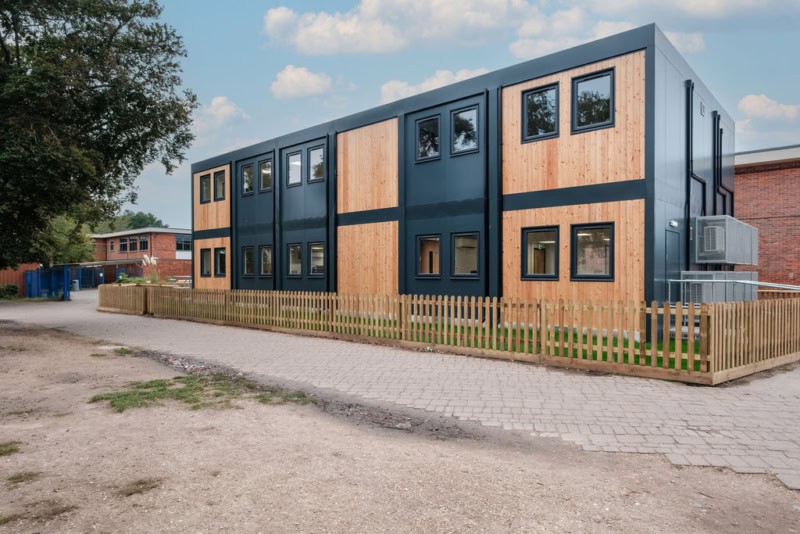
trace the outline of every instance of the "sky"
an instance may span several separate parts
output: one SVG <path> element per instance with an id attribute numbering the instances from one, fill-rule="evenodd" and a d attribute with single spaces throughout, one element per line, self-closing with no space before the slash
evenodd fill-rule
<path id="1" fill-rule="evenodd" d="M 258 2 L 251 0 L 161 0 L 165 10 L 161 18 L 182 34 L 189 56 L 183 60 L 183 85 L 196 93 L 200 104 L 194 118 L 195 140 L 184 163 L 169 176 L 159 164 L 150 165 L 137 180 L 138 200 L 130 209 L 152 212 L 172 227 L 191 227 L 190 163 L 434 88 L 649 23 L 659 25 L 736 122 L 736 151 L 800 144 L 800 0 L 468 0 L 394 0 Z"/>

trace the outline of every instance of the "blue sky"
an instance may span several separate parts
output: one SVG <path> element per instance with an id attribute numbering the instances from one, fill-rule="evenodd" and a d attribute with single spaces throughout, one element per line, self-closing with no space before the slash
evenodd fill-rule
<path id="1" fill-rule="evenodd" d="M 259 2 L 252 1 L 164 0 L 163 19 L 182 33 L 190 57 L 184 60 L 184 85 L 195 91 L 201 105 L 195 116 L 194 130 L 197 137 L 185 164 L 168 177 L 158 165 L 149 166 L 137 181 L 139 200 L 133 209 L 153 212 L 172 227 L 190 227 L 190 162 L 196 161 L 390 101 L 654 21 L 664 30 L 737 123 L 737 151 L 800 143 L 800 61 L 800 0 L 603 0 L 395 0 Z"/>

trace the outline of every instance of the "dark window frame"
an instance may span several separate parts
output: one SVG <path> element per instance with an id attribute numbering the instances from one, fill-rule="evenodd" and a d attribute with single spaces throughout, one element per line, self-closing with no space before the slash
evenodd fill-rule
<path id="1" fill-rule="evenodd" d="M 315 183 L 324 182 L 327 176 L 326 164 L 327 160 L 325 150 L 325 144 L 315 146 L 311 147 L 306 150 L 307 167 L 306 174 L 306 183 Z M 322 150 L 323 174 L 321 178 L 312 178 L 311 152 L 317 150 Z"/>
<path id="2" fill-rule="evenodd" d="M 571 81 L 571 134 L 576 134 L 609 128 L 613 128 L 615 125 L 616 114 L 615 113 L 615 95 L 616 91 L 615 80 L 615 67 L 610 68 L 579 76 L 573 77 Z M 606 76 L 610 76 L 610 117 L 608 121 L 584 126 L 577 125 L 577 87 L 580 82 L 588 81 Z"/>
<path id="3" fill-rule="evenodd" d="M 414 148 L 415 152 L 415 163 L 422 163 L 439 160 L 441 159 L 442 148 L 441 137 L 441 113 L 420 118 L 415 120 L 415 128 L 414 132 L 415 140 Z M 437 119 L 437 134 L 439 141 L 439 149 L 437 155 L 434 156 L 420 157 L 419 152 L 420 141 L 419 136 L 419 129 L 420 123 L 427 121 L 433 119 Z"/>
<path id="4" fill-rule="evenodd" d="M 268 245 L 261 245 L 258 247 L 259 257 L 259 263 L 258 276 L 261 278 L 270 278 L 273 276 L 274 268 L 274 250 L 272 244 Z M 263 255 L 263 249 L 270 249 L 271 264 L 271 272 L 267 273 L 263 272 L 263 263 L 262 259 Z"/>
<path id="5" fill-rule="evenodd" d="M 225 188 L 226 188 L 225 171 L 218 171 L 213 174 L 213 198 L 214 202 L 223 201 L 226 199 L 226 195 Z M 222 174 L 223 181 L 223 185 L 221 195 L 218 191 L 218 182 L 217 177 Z"/>
<path id="6" fill-rule="evenodd" d="M 521 143 L 527 143 L 556 138 L 560 137 L 560 83 L 557 82 L 540 86 L 526 90 L 521 93 L 521 110 L 522 114 L 521 127 Z M 528 125 L 527 102 L 527 96 L 532 93 L 547 91 L 555 88 L 555 131 L 553 132 L 535 135 L 531 136 L 527 135 Z"/>
<path id="7" fill-rule="evenodd" d="M 293 243 L 287 243 L 286 248 L 287 252 L 286 259 L 286 277 L 293 279 L 299 279 L 303 278 L 303 261 L 302 254 L 303 246 L 302 242 L 295 242 Z M 291 250 L 294 246 L 298 247 L 301 252 L 300 263 L 300 274 L 291 274 Z"/>
<path id="8" fill-rule="evenodd" d="M 469 106 L 450 111 L 450 157 L 456 157 L 476 153 L 480 151 L 481 140 L 480 117 L 479 104 Z M 476 122 L 475 126 L 476 134 L 476 147 L 474 148 L 463 150 L 456 150 L 455 145 L 455 115 L 465 112 L 474 110 L 476 113 Z M 441 137 L 440 139 L 440 148 L 441 146 Z"/>
<path id="9" fill-rule="evenodd" d="M 255 265 L 255 246 L 242 246 L 241 249 L 242 278 L 253 278 L 256 272 Z M 248 250 L 252 253 L 252 272 L 246 272 L 246 266 L 245 255 Z"/>
<path id="10" fill-rule="evenodd" d="M 114 240 L 110 240 L 108 243 L 109 248 L 109 252 L 114 252 L 115 250 L 115 242 Z"/>
<path id="11" fill-rule="evenodd" d="M 221 272 L 219 269 L 219 255 L 221 250 L 225 255 L 225 259 L 227 260 L 227 251 L 226 247 L 215 247 L 213 254 L 213 267 L 214 277 L 227 277 L 227 262 L 224 265 L 225 271 Z"/>
<path id="12" fill-rule="evenodd" d="M 256 168 L 253 163 L 249 163 L 241 166 L 241 196 L 249 196 L 254 195 L 256 191 L 255 182 L 255 172 Z M 245 169 L 249 167 L 252 169 L 252 185 L 250 191 L 245 191 Z"/>
<path id="13" fill-rule="evenodd" d="M 212 276 L 213 270 L 211 263 L 212 263 L 212 248 L 201 248 L 200 251 L 199 264 L 200 262 L 200 277 L 210 278 Z M 208 269 L 208 274 L 204 273 L 204 263 L 206 263 L 204 260 L 204 256 L 207 252 L 207 261 L 209 265 L 207 265 Z"/>
<path id="14" fill-rule="evenodd" d="M 139 251 L 149 251 L 149 240 L 148 236 L 140 236 L 139 239 Z"/>
<path id="15" fill-rule="evenodd" d="M 128 251 L 128 239 L 126 238 L 120 238 L 120 242 L 119 251 L 121 253 L 125 252 L 126 254 Z"/>
<path id="16" fill-rule="evenodd" d="M 190 251 L 193 249 L 192 242 L 192 238 L 190 235 L 178 234 L 176 236 L 176 251 Z"/>
<path id="17" fill-rule="evenodd" d="M 211 182 L 212 178 L 211 173 L 210 173 L 199 176 L 199 194 L 200 204 L 207 204 L 211 202 L 213 195 Z M 203 194 L 203 183 L 204 179 L 208 181 L 208 187 L 207 189 L 208 193 L 208 197 L 204 199 Z"/>
<path id="18" fill-rule="evenodd" d="M 438 234 L 420 234 L 415 236 L 415 246 L 416 248 L 414 256 L 415 260 L 415 274 L 417 279 L 442 279 L 442 249 L 443 251 L 442 242 L 442 233 Z M 420 273 L 420 248 L 421 240 L 427 238 L 439 238 L 439 249 L 438 274 L 428 273 L 430 274 Z"/>
<path id="19" fill-rule="evenodd" d="M 521 261 L 520 265 L 521 269 L 521 280 L 526 281 L 558 281 L 560 278 L 560 257 L 561 253 L 560 234 L 560 226 L 556 225 L 554 226 L 545 226 L 525 227 L 521 229 Z M 544 232 L 551 232 L 555 232 L 555 253 L 554 274 L 527 274 L 528 254 L 527 237 L 529 233 Z"/>
<path id="20" fill-rule="evenodd" d="M 275 166 L 273 162 L 273 158 L 270 157 L 262 160 L 258 161 L 257 165 L 258 171 L 258 193 L 268 192 L 272 191 L 274 186 L 275 176 Z M 271 174 L 270 172 L 271 180 L 270 179 L 271 186 L 262 189 L 262 184 L 261 175 L 262 177 L 261 169 L 262 165 L 266 163 L 270 163 Z"/>
<path id="21" fill-rule="evenodd" d="M 450 267 L 450 275 L 452 279 L 462 279 L 470 280 L 479 279 L 481 274 L 480 263 L 481 256 L 480 233 L 479 231 L 464 231 L 462 232 L 452 232 L 450 235 L 451 248 Z M 477 260 L 476 273 L 455 273 L 456 251 L 456 237 L 464 237 L 466 236 L 475 237 L 477 242 L 476 249 Z M 441 253 L 441 242 L 440 244 L 440 255 Z"/>
<path id="22" fill-rule="evenodd" d="M 612 220 L 607 222 L 572 224 L 570 232 L 570 281 L 615 282 L 615 249 L 616 247 L 615 224 Z M 577 235 L 580 230 L 590 229 L 609 228 L 610 230 L 609 234 L 610 238 L 609 245 L 609 275 L 582 275 L 577 273 Z"/>
<path id="23" fill-rule="evenodd" d="M 295 187 L 299 187 L 303 185 L 303 150 L 297 150 L 299 151 L 294 151 L 285 155 L 286 179 L 286 187 L 289 188 Z M 300 180 L 295 183 L 290 183 L 291 168 L 290 161 L 290 157 L 297 155 L 300 157 Z"/>
<path id="24" fill-rule="evenodd" d="M 138 237 L 133 237 L 128 239 L 128 252 L 135 252 L 139 251 L 138 246 Z"/>
<path id="25" fill-rule="evenodd" d="M 326 276 L 327 266 L 327 262 L 325 246 L 325 241 L 316 241 L 307 243 L 308 261 L 308 271 L 307 278 L 323 278 Z M 312 263 L 311 246 L 318 245 L 322 246 L 323 252 L 323 273 L 313 273 L 312 268 Z"/>

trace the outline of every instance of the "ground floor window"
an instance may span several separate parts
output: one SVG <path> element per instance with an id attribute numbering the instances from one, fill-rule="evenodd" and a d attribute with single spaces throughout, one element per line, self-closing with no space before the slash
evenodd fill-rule
<path id="1" fill-rule="evenodd" d="M 311 243 L 309 246 L 309 259 L 310 263 L 309 268 L 309 276 L 323 276 L 325 272 L 324 249 L 324 245 L 321 243 Z"/>
<path id="2" fill-rule="evenodd" d="M 302 245 L 298 244 L 288 244 L 288 276 L 298 277 L 302 276 Z"/>
<path id="3" fill-rule="evenodd" d="M 243 247 L 242 252 L 242 274 L 245 276 L 250 276 L 254 275 L 254 247 Z"/>
<path id="4" fill-rule="evenodd" d="M 539 227 L 537 228 L 525 228 L 522 232 L 522 278 L 533 280 L 558 280 L 559 250 L 559 236 L 558 227 Z"/>
<path id="5" fill-rule="evenodd" d="M 478 233 L 470 233 L 468 234 L 457 234 L 453 235 L 453 267 L 452 272 L 453 276 L 464 277 L 476 277 L 478 274 L 479 257 L 478 248 Z"/>
<path id="6" fill-rule="evenodd" d="M 260 270 L 259 272 L 261 276 L 271 276 L 273 272 L 272 264 L 273 260 L 272 255 L 272 246 L 260 246 Z"/>
<path id="7" fill-rule="evenodd" d="M 571 275 L 573 279 L 584 280 L 614 280 L 614 263 L 613 259 L 614 251 L 614 228 L 613 223 L 603 223 L 599 224 L 572 225 Z"/>
<path id="8" fill-rule="evenodd" d="M 417 239 L 418 260 L 417 262 L 418 268 L 417 272 L 418 276 L 440 276 L 440 245 L 441 237 L 438 235 L 431 235 L 429 236 L 419 236 Z"/>
<path id="9" fill-rule="evenodd" d="M 227 272 L 226 257 L 226 250 L 223 246 L 222 248 L 214 248 L 215 276 L 220 277 L 225 277 Z"/>
<path id="10" fill-rule="evenodd" d="M 211 276 L 211 249 L 205 248 L 207 249 L 201 249 L 200 254 L 200 272 L 201 276 Z"/>

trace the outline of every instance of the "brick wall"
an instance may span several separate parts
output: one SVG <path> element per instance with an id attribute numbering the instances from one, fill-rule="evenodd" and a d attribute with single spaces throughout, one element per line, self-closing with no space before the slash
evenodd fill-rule
<path id="1" fill-rule="evenodd" d="M 155 276 L 161 279 L 166 279 L 172 276 L 191 276 L 192 266 L 192 260 L 164 259 L 159 259 L 155 266 L 145 267 L 144 276 L 147 277 Z"/>
<path id="2" fill-rule="evenodd" d="M 761 281 L 800 285 L 800 161 L 772 164 L 740 166 L 736 168 L 736 185 L 735 212 L 737 218 L 759 228 L 759 265 L 755 267 L 737 267 L 737 270 L 757 270 Z"/>
<path id="3" fill-rule="evenodd" d="M 134 234 L 124 237 L 128 239 L 137 238 L 137 250 L 134 252 L 120 252 L 119 247 L 120 241 L 119 237 L 112 238 L 105 240 L 96 240 L 105 242 L 105 257 L 100 257 L 100 245 L 96 248 L 94 260 L 99 261 L 107 260 L 112 261 L 132 259 L 139 259 L 146 255 L 166 259 L 175 259 L 176 255 L 176 239 L 175 234 L 155 233 L 151 234 Z M 144 251 L 139 250 L 138 244 L 138 240 L 141 235 L 148 235 L 148 250 Z M 114 251 L 110 251 L 108 247 L 108 241 L 114 241 Z"/>

